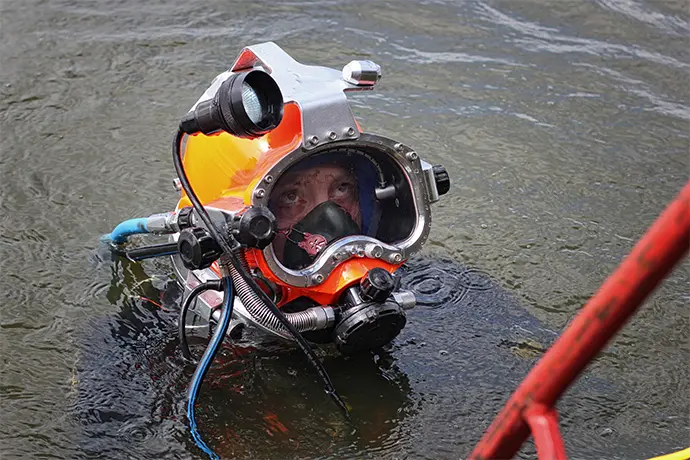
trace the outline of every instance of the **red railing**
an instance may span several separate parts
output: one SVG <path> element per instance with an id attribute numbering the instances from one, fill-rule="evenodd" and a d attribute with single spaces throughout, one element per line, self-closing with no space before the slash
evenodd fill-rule
<path id="1" fill-rule="evenodd" d="M 684 256 L 690 247 L 690 180 L 676 198 L 659 217 L 616 270 L 606 281 L 521 383 L 512 395 L 469 457 L 470 460 L 504 459 L 512 458 L 532 432 L 539 459 L 565 459 L 566 455 L 562 439 L 559 431 L 555 403 L 565 391 L 634 313 L 645 299 Z"/>

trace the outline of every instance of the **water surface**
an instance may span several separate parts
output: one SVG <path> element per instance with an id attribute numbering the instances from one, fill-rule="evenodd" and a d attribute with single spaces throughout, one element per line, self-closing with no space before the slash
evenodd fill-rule
<path id="1" fill-rule="evenodd" d="M 339 68 L 352 59 L 372 59 L 383 67 L 384 78 L 375 92 L 353 96 L 353 107 L 364 129 L 411 144 L 428 162 L 445 164 L 453 181 L 452 189 L 434 208 L 433 230 L 424 251 L 407 266 L 404 282 L 419 295 L 420 305 L 409 313 L 408 326 L 385 353 L 349 360 L 321 352 L 336 386 L 354 408 L 353 422 L 347 425 L 324 394 L 315 375 L 298 352 L 227 345 L 202 393 L 198 413 L 203 436 L 227 458 L 461 458 L 467 455 L 519 381 L 690 176 L 690 9 L 686 0 L 352 1 L 232 2 L 27 0 L 0 5 L 0 114 L 2 138 L 0 157 L 0 342 L 2 346 L 2 458 L 204 458 L 185 429 L 184 392 L 193 370 L 181 361 L 173 324 L 179 300 L 167 261 L 130 264 L 96 258 L 99 236 L 124 219 L 169 210 L 175 202 L 169 146 L 175 126 L 216 74 L 226 69 L 243 46 L 273 40 L 302 62 Z M 566 447 L 572 458 L 644 458 L 689 446 L 690 268 L 682 264 L 559 404 Z M 520 456 L 534 458 L 534 446 L 526 444 Z"/>

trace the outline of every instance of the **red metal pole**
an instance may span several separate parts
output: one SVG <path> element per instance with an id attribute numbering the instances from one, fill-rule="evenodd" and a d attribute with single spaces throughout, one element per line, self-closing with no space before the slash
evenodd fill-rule
<path id="1" fill-rule="evenodd" d="M 559 429 L 557 411 L 552 407 L 548 407 L 541 404 L 533 404 L 524 411 L 524 417 L 531 430 L 539 460 L 567 460 L 564 444 Z"/>
<path id="2" fill-rule="evenodd" d="M 525 410 L 535 403 L 552 408 L 557 400 L 632 315 L 643 301 L 682 258 L 690 246 L 690 180 L 677 197 L 659 217 L 616 270 L 606 281 L 518 387 L 491 425 L 470 456 L 470 460 L 504 459 L 513 457 L 530 434 L 529 427 L 525 420 Z"/>

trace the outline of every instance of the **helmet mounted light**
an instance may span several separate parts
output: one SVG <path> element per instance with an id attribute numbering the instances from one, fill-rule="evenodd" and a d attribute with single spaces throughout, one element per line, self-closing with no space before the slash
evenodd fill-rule
<path id="1" fill-rule="evenodd" d="M 246 138 L 256 138 L 268 133 L 279 125 L 283 117 L 283 96 L 277 83 L 268 73 L 256 69 L 251 71 L 234 73 L 226 80 L 222 84 L 213 98 L 200 103 L 181 120 L 180 129 L 187 134 L 201 133 L 210 134 L 220 131 L 224 131 L 236 136 Z"/>

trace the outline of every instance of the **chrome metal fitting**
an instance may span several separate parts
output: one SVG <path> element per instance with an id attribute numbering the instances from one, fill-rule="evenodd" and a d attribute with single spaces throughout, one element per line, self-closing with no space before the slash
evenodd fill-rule
<path id="1" fill-rule="evenodd" d="M 414 308 L 416 305 L 416 299 L 415 294 L 411 291 L 397 291 L 392 294 L 393 299 L 402 309 L 407 310 Z"/>
<path id="2" fill-rule="evenodd" d="M 374 86 L 382 77 L 381 67 L 372 61 L 368 60 L 353 60 L 342 68 L 342 77 L 344 81 L 359 86 Z"/>
<path id="3" fill-rule="evenodd" d="M 422 160 L 421 163 L 422 171 L 424 178 L 425 185 L 428 193 L 429 201 L 431 203 L 437 202 L 440 196 L 437 187 L 436 180 L 432 165 Z"/>
<path id="4" fill-rule="evenodd" d="M 146 226 L 149 232 L 155 234 L 167 234 L 176 232 L 171 226 L 170 222 L 173 218 L 174 213 L 169 212 L 165 213 L 156 214 L 149 216 L 146 221 Z"/>

